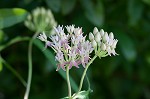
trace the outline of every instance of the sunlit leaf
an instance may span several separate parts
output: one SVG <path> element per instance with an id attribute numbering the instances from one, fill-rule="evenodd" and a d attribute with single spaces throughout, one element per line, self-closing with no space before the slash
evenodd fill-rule
<path id="1" fill-rule="evenodd" d="M 89 93 L 92 91 L 90 89 L 86 91 L 80 91 L 80 92 L 76 94 L 76 92 L 73 96 L 72 99 L 89 99 Z M 63 99 L 69 99 L 69 97 L 63 97 L 65 98 L 60 98 Z"/>
<path id="2" fill-rule="evenodd" d="M 75 6 L 76 0 L 62 0 L 62 13 L 65 15 L 69 13 L 73 10 L 74 6 Z"/>
<path id="3" fill-rule="evenodd" d="M 61 0 L 45 0 L 46 2 L 46 3 L 51 10 L 55 12 L 59 12 L 60 10 L 61 4 Z"/>
<path id="4" fill-rule="evenodd" d="M 88 90 L 86 91 L 80 91 L 77 95 L 76 93 L 75 97 L 72 98 L 74 99 L 89 99 L 89 94 L 91 91 L 92 90 Z"/>
<path id="5" fill-rule="evenodd" d="M 142 2 L 139 0 L 128 0 L 128 10 L 129 20 L 129 24 L 132 26 L 136 25 L 139 21 L 140 20 L 142 15 L 143 9 L 144 8 Z"/>
<path id="6" fill-rule="evenodd" d="M 19 8 L 13 8 L 11 9 L 0 9 L 0 29 L 14 25 L 25 20 L 27 13 L 27 11 L 23 9 Z"/>
<path id="7" fill-rule="evenodd" d="M 99 0 L 97 2 L 94 6 L 94 3 L 91 1 L 93 0 L 82 0 L 81 3 L 85 11 L 85 16 L 86 14 L 87 19 L 95 25 L 97 26 L 101 26 L 103 24 L 104 20 L 104 11 L 102 2 Z"/>
<path id="8" fill-rule="evenodd" d="M 149 5 L 150 5 L 150 0 L 141 0 L 144 2 Z"/>
<path id="9" fill-rule="evenodd" d="M 0 73 L 2 71 L 3 67 L 2 61 L 0 57 Z"/>

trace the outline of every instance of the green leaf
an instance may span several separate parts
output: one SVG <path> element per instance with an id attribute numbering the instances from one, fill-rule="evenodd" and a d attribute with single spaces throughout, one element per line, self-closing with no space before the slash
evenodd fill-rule
<path id="1" fill-rule="evenodd" d="M 93 91 L 89 89 L 90 90 L 85 91 L 81 91 L 78 93 L 77 94 L 75 93 L 71 99 L 84 99 L 89 99 L 89 93 Z M 69 97 L 63 97 L 65 98 L 60 98 L 63 99 L 70 99 Z"/>
<path id="2" fill-rule="evenodd" d="M 62 14 L 66 15 L 70 13 L 73 9 L 75 5 L 76 1 L 77 0 L 62 0 Z"/>
<path id="3" fill-rule="evenodd" d="M 126 34 L 122 32 L 118 32 L 120 31 L 116 32 L 117 40 L 118 38 L 118 43 L 125 58 L 129 61 L 134 61 L 136 58 L 137 53 L 135 47 L 135 46 L 132 39 Z"/>
<path id="4" fill-rule="evenodd" d="M 4 39 L 4 33 L 1 29 L 0 32 L 0 45 L 1 43 Z"/>
<path id="5" fill-rule="evenodd" d="M 143 2 L 149 5 L 150 5 L 150 0 L 142 0 Z"/>
<path id="6" fill-rule="evenodd" d="M 129 24 L 132 26 L 136 26 L 134 25 L 138 24 L 139 20 L 141 19 L 144 6 L 143 5 L 141 1 L 139 0 L 128 0 L 128 10 L 129 20 Z"/>
<path id="7" fill-rule="evenodd" d="M 95 25 L 100 27 L 103 23 L 104 21 L 104 11 L 102 2 L 99 0 L 97 0 L 97 2 L 94 6 L 94 3 L 90 0 L 82 0 L 81 3 L 85 11 L 85 14 L 88 20 Z"/>
<path id="8" fill-rule="evenodd" d="M 61 5 L 60 7 L 61 4 L 61 0 L 45 0 L 48 6 L 51 10 L 55 12 L 59 12 L 60 10 Z"/>
<path id="9" fill-rule="evenodd" d="M 2 61 L 0 57 L 0 73 L 2 71 L 3 67 Z"/>
<path id="10" fill-rule="evenodd" d="M 56 64 L 58 63 L 56 63 L 54 54 L 49 50 L 46 49 L 47 50 L 42 51 L 46 58 L 50 61 L 52 65 L 55 65 L 53 66 L 56 70 L 57 67 Z M 44 49 L 44 45 L 40 42 L 42 41 L 36 40 L 35 39 L 34 44 L 41 50 L 43 50 Z M 78 90 L 77 84 L 75 82 L 70 75 L 70 80 L 73 90 L 76 91 Z M 66 80 L 66 73 L 61 69 L 57 72 Z"/>
<path id="11" fill-rule="evenodd" d="M 0 9 L 0 29 L 4 28 L 9 27 L 18 23 L 24 21 L 27 15 L 27 11 L 23 9 L 19 8 L 13 8 L 11 9 Z"/>
<path id="12" fill-rule="evenodd" d="M 74 99 L 89 99 L 89 93 L 92 91 L 90 89 L 86 91 L 80 91 L 77 95 L 76 93 L 75 97 L 71 98 Z"/>

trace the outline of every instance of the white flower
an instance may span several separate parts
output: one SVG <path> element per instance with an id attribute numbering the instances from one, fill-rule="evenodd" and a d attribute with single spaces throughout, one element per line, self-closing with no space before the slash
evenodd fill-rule
<path id="1" fill-rule="evenodd" d="M 66 28 L 68 32 L 69 33 L 73 33 L 74 29 L 74 26 L 76 25 L 69 25 L 71 26 L 66 26 Z"/>
<path id="2" fill-rule="evenodd" d="M 44 32 L 37 37 L 42 41 L 46 42 L 47 41 L 47 37 Z"/>

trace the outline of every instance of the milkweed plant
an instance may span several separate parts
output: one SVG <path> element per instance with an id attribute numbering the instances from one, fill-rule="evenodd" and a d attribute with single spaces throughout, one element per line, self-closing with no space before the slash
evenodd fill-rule
<path id="1" fill-rule="evenodd" d="M 88 99 L 88 95 L 90 91 L 91 90 L 86 91 L 82 91 L 82 87 L 84 79 L 86 75 L 86 73 L 89 67 L 98 56 L 101 59 L 103 57 L 115 55 L 119 55 L 115 52 L 116 45 L 118 41 L 118 40 L 114 38 L 114 34 L 112 32 L 110 33 L 109 34 L 102 29 L 100 31 L 95 27 L 93 31 L 89 33 L 89 40 L 86 39 L 87 36 L 84 36 L 84 34 L 81 27 L 75 27 L 75 25 L 71 25 L 67 26 L 64 27 L 59 25 L 60 26 L 54 27 L 55 33 L 56 34 L 49 36 L 48 38 L 44 32 L 38 36 L 38 40 L 39 39 L 44 42 L 45 42 L 45 46 L 46 48 L 49 47 L 53 49 L 56 54 L 55 56 L 55 60 L 58 62 L 56 71 L 58 71 L 61 69 L 63 69 L 66 73 L 68 89 L 68 96 L 61 99 Z M 80 82 L 78 91 L 76 93 L 72 94 L 71 89 L 71 85 L 69 77 L 69 71 L 73 66 L 77 68 L 77 69 L 81 68 L 79 67 L 80 63 L 84 68 L 84 69 Z M 94 52 L 94 57 L 91 57 L 91 53 Z"/>
<path id="2" fill-rule="evenodd" d="M 37 39 L 37 38 L 45 43 L 45 48 L 49 48 L 53 49 L 53 50 L 56 55 L 55 54 L 55 59 L 57 62 L 57 67 L 56 71 L 60 72 L 59 71 L 61 68 L 66 74 L 66 79 L 68 87 L 68 96 L 61 99 L 88 99 L 88 96 L 91 91 L 90 87 L 87 91 L 83 90 L 82 91 L 83 82 L 89 67 L 97 57 L 102 58 L 102 57 L 119 55 L 115 52 L 115 50 L 118 40 L 114 38 L 114 34 L 112 32 L 108 33 L 103 30 L 103 29 L 99 30 L 95 27 L 92 32 L 90 32 L 87 40 L 87 36 L 83 32 L 81 27 L 76 27 L 75 25 L 63 26 L 57 25 L 57 22 L 56 22 L 52 13 L 51 10 L 43 8 L 44 7 L 39 7 L 35 9 L 34 9 L 27 17 L 24 23 L 26 27 L 30 30 L 35 32 L 33 36 L 30 38 L 18 38 L 14 39 L 7 44 L 7 45 L 0 47 L 0 52 L 6 48 L 8 46 L 17 42 L 29 40 L 28 51 L 28 77 L 27 82 L 3 59 L 1 55 L 0 56 L 0 61 L 2 61 L 18 78 L 26 88 L 24 99 L 28 99 L 31 85 L 32 75 L 32 45 L 34 44 L 34 40 Z M 69 72 L 72 67 L 77 67 L 75 68 L 79 69 L 82 65 L 84 69 L 77 92 L 73 93 L 72 94 L 71 82 Z M 94 56 L 92 57 L 91 53 L 94 53 Z M 88 76 L 87 79 L 88 81 Z"/>

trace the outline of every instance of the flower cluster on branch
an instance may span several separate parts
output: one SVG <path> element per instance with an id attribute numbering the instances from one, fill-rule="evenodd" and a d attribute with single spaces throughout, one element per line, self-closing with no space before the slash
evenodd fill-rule
<path id="1" fill-rule="evenodd" d="M 108 35 L 108 33 L 103 31 L 103 30 L 98 31 L 98 29 L 96 28 L 94 28 L 93 33 L 89 33 L 89 37 L 90 41 L 88 40 L 86 40 L 86 36 L 83 36 L 82 28 L 81 27 L 77 27 L 76 29 L 75 25 L 72 25 L 64 27 L 59 25 L 58 27 L 54 27 L 54 29 L 56 33 L 48 38 L 47 37 L 43 31 L 43 34 L 40 34 L 38 38 L 42 41 L 44 41 L 46 45 L 46 47 L 51 47 L 56 53 L 55 59 L 58 61 L 58 65 L 57 69 L 58 71 L 61 67 L 65 72 L 67 66 L 69 66 L 69 69 L 71 69 L 73 65 L 74 66 L 78 68 L 81 63 L 84 68 L 89 61 L 90 59 L 90 52 L 91 54 L 93 50 L 95 50 L 95 54 L 100 57 L 104 57 L 111 54 L 115 55 L 117 54 L 115 51 L 116 45 L 118 41 L 119 40 L 114 39 L 114 36 L 112 32 Z M 67 33 L 64 32 L 67 31 Z M 51 40 L 48 40 L 49 39 Z"/>

